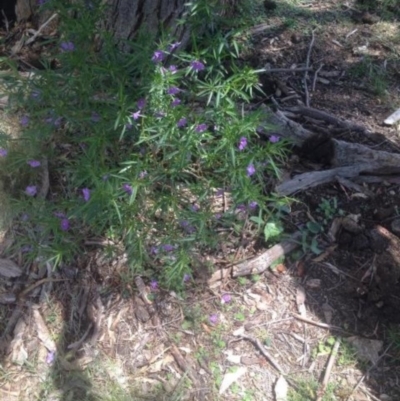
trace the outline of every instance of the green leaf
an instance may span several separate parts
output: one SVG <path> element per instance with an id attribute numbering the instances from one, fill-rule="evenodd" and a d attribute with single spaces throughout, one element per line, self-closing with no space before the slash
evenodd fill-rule
<path id="1" fill-rule="evenodd" d="M 319 223 L 311 221 L 306 224 L 307 228 L 311 233 L 316 234 L 320 233 L 322 231 L 322 227 Z"/>
<path id="2" fill-rule="evenodd" d="M 314 254 L 318 255 L 323 252 L 322 251 L 322 249 L 321 251 L 318 247 L 318 242 L 316 238 L 313 238 L 311 244 L 310 249 Z"/>
<path id="3" fill-rule="evenodd" d="M 262 218 L 258 216 L 251 216 L 250 219 L 250 221 L 252 221 L 259 225 L 262 225 L 264 222 Z"/>
<path id="4" fill-rule="evenodd" d="M 264 229 L 265 240 L 267 241 L 272 238 L 279 236 L 283 231 L 283 229 L 280 223 L 276 221 L 272 221 L 267 223 Z"/>

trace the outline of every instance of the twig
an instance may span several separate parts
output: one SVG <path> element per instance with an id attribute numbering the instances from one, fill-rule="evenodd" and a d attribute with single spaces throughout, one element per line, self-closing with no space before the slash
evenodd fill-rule
<path id="1" fill-rule="evenodd" d="M 259 340 L 252 337 L 244 334 L 240 334 L 240 337 L 249 341 L 253 343 L 259 350 L 267 360 L 280 374 L 285 375 L 284 371 L 274 359 L 267 351 L 264 346 L 263 346 Z"/>
<path id="2" fill-rule="evenodd" d="M 313 92 L 315 91 L 316 83 L 318 75 L 318 74 L 322 68 L 323 66 L 322 62 L 321 64 L 317 70 L 316 71 L 314 75 L 312 86 L 312 87 L 311 91 Z"/>
<path id="3" fill-rule="evenodd" d="M 314 30 L 312 30 L 312 40 L 311 40 L 307 55 L 306 63 L 306 67 L 307 69 L 305 72 L 304 79 L 305 99 L 306 106 L 309 107 L 310 103 L 309 96 L 308 85 L 307 87 L 308 72 L 310 64 L 310 60 L 312 49 L 315 39 Z"/>
<path id="4" fill-rule="evenodd" d="M 43 28 L 44 29 L 56 16 L 57 18 L 57 13 L 55 13 L 46 21 L 42 24 L 32 37 L 27 40 L 26 43 L 27 45 L 31 43 L 36 40 L 37 36 L 39 36 Z"/>
<path id="5" fill-rule="evenodd" d="M 70 279 L 59 279 L 53 278 L 49 277 L 51 278 L 45 278 L 38 281 L 34 283 L 30 286 L 24 290 L 19 294 L 19 300 L 30 292 L 35 288 L 45 283 L 52 282 L 68 281 Z"/>
<path id="6" fill-rule="evenodd" d="M 2 8 L 1 12 L 4 18 L 3 20 L 6 30 L 7 34 L 9 31 L 9 22 L 7 17 L 3 9 Z"/>
<path id="7" fill-rule="evenodd" d="M 336 341 L 332 349 L 326 370 L 323 379 L 322 384 L 317 397 L 316 401 L 321 401 L 323 397 L 327 387 L 332 368 L 334 364 L 340 345 L 340 340 L 336 340 Z"/>
<path id="8" fill-rule="evenodd" d="M 337 326 L 333 326 L 328 324 L 317 322 L 307 318 L 303 317 L 300 315 L 293 313 L 292 312 L 293 317 L 294 317 L 299 320 L 312 325 L 325 329 L 330 330 L 335 330 L 340 331 L 344 333 L 349 333 Z"/>

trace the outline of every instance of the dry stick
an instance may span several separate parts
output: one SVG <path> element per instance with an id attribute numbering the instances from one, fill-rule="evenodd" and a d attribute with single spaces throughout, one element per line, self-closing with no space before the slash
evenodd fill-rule
<path id="1" fill-rule="evenodd" d="M 307 83 L 308 75 L 308 71 L 310 64 L 310 60 L 312 48 L 315 40 L 314 30 L 312 30 L 312 40 L 311 40 L 307 55 L 306 63 L 306 67 L 307 69 L 305 72 L 304 78 L 305 98 L 305 102 L 307 107 L 309 107 L 310 103 L 309 99 L 309 95 Z"/>
<path id="2" fill-rule="evenodd" d="M 27 45 L 31 43 L 36 40 L 37 36 L 39 36 L 40 35 L 42 30 L 56 17 L 57 17 L 57 15 L 56 13 L 52 15 L 48 20 L 44 22 L 34 34 L 31 38 L 29 38 L 26 42 Z"/>
<path id="3" fill-rule="evenodd" d="M 259 350 L 267 360 L 280 374 L 285 375 L 284 371 L 274 359 L 267 351 L 264 346 L 263 346 L 259 340 L 252 337 L 244 334 L 240 334 L 240 337 L 249 341 L 253 343 Z"/>
<path id="4" fill-rule="evenodd" d="M 357 383 L 353 390 L 351 392 L 346 401 L 349 401 L 353 394 L 355 393 L 371 370 L 375 368 L 381 359 L 386 355 L 393 344 L 393 342 L 389 344 L 389 345 L 385 350 L 379 357 L 377 360 L 363 375 Z"/>
<path id="5" fill-rule="evenodd" d="M 318 73 L 319 73 L 323 66 L 322 62 L 321 64 L 317 70 L 316 71 L 314 75 L 313 84 L 312 82 L 312 87 L 311 91 L 314 92 L 315 90 L 317 78 L 318 77 Z"/>
<path id="6" fill-rule="evenodd" d="M 319 391 L 319 394 L 316 400 L 317 401 L 321 401 L 323 397 L 326 390 L 327 385 L 328 385 L 330 374 L 336 358 L 340 344 L 340 340 L 336 340 L 336 341 L 333 347 L 324 376 L 323 381 L 321 387 Z"/>
<path id="7" fill-rule="evenodd" d="M 303 317 L 300 315 L 293 313 L 292 312 L 292 316 L 298 320 L 302 321 L 309 324 L 325 329 L 329 330 L 333 330 L 340 331 L 344 333 L 350 333 L 344 330 L 337 326 L 333 326 L 328 324 L 317 322 L 307 318 Z"/>

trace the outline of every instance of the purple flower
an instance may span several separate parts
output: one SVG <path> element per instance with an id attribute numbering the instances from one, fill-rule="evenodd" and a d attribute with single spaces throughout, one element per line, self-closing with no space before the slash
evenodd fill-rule
<path id="1" fill-rule="evenodd" d="M 96 112 L 92 112 L 91 117 L 91 121 L 97 123 L 95 122 L 99 122 L 101 118 L 99 114 Z"/>
<path id="2" fill-rule="evenodd" d="M 215 219 L 218 220 L 222 217 L 222 214 L 220 213 L 216 213 L 214 216 Z"/>
<path id="3" fill-rule="evenodd" d="M 54 212 L 54 216 L 55 216 L 61 219 L 64 218 L 66 218 L 66 215 L 62 212 Z"/>
<path id="4" fill-rule="evenodd" d="M 280 139 L 280 137 L 275 135 L 271 135 L 269 139 L 270 142 L 273 143 L 277 143 Z"/>
<path id="5" fill-rule="evenodd" d="M 158 287 L 158 282 L 155 280 L 151 280 L 150 285 L 150 286 L 152 290 L 156 290 Z"/>
<path id="6" fill-rule="evenodd" d="M 150 249 L 150 253 L 154 255 L 158 254 L 159 250 L 160 249 L 156 246 L 152 246 Z"/>
<path id="7" fill-rule="evenodd" d="M 249 204 L 249 209 L 251 210 L 255 210 L 257 208 L 258 204 L 256 201 L 251 201 Z"/>
<path id="8" fill-rule="evenodd" d="M 190 275 L 186 273 L 187 274 L 184 274 L 183 278 L 183 282 L 185 282 L 185 283 L 191 280 L 191 276 Z"/>
<path id="9" fill-rule="evenodd" d="M 222 303 L 230 303 L 232 298 L 231 299 L 231 295 L 229 294 L 223 294 L 221 299 Z"/>
<path id="10" fill-rule="evenodd" d="M 36 195 L 37 191 L 37 187 L 33 185 L 31 186 L 27 186 L 25 190 L 25 192 L 27 195 L 32 197 Z"/>
<path id="11" fill-rule="evenodd" d="M 171 95 L 175 95 L 179 93 L 180 91 L 181 90 L 177 87 L 171 87 L 167 90 L 167 94 Z"/>
<path id="12" fill-rule="evenodd" d="M 24 127 L 26 127 L 29 123 L 30 120 L 28 116 L 24 115 L 26 116 L 22 116 L 20 120 L 20 124 Z"/>
<path id="13" fill-rule="evenodd" d="M 38 166 L 41 166 L 41 162 L 37 160 L 30 160 L 26 163 L 31 167 L 34 168 L 40 167 Z"/>
<path id="14" fill-rule="evenodd" d="M 178 98 L 176 98 L 171 102 L 171 106 L 174 107 L 178 106 L 181 102 L 182 101 Z"/>
<path id="15" fill-rule="evenodd" d="M 241 211 L 239 212 L 243 212 L 247 210 L 246 206 L 243 204 L 239 204 L 238 206 L 237 204 L 236 210 Z"/>
<path id="16" fill-rule="evenodd" d="M 175 246 L 168 244 L 164 244 L 166 245 L 162 245 L 162 249 L 167 252 L 170 252 L 174 250 L 175 248 Z"/>
<path id="17" fill-rule="evenodd" d="M 54 362 L 55 358 L 55 351 L 49 351 L 46 358 L 46 363 L 50 365 L 51 364 Z"/>
<path id="18" fill-rule="evenodd" d="M 174 43 L 173 43 L 169 45 L 169 49 L 171 52 L 177 48 L 178 48 L 181 43 L 182 42 L 176 42 Z"/>
<path id="19" fill-rule="evenodd" d="M 241 137 L 239 142 L 238 149 L 241 151 L 245 149 L 247 145 L 247 138 L 245 137 Z"/>
<path id="20" fill-rule="evenodd" d="M 33 249 L 32 245 L 25 245 L 21 247 L 21 252 L 23 253 L 27 253 L 32 251 Z"/>
<path id="21" fill-rule="evenodd" d="M 138 110 L 142 110 L 145 107 L 146 103 L 146 99 L 142 98 L 140 98 L 137 102 L 137 107 L 140 109 Z"/>
<path id="22" fill-rule="evenodd" d="M 132 129 L 133 125 L 131 123 L 127 123 L 126 125 L 125 123 L 125 128 L 128 130 Z"/>
<path id="23" fill-rule="evenodd" d="M 256 171 L 254 165 L 251 163 L 250 163 L 247 168 L 246 171 L 247 169 L 247 175 L 248 177 L 252 176 L 255 172 Z"/>
<path id="24" fill-rule="evenodd" d="M 191 225 L 189 221 L 185 220 L 183 220 L 179 223 L 180 225 L 186 233 L 190 234 L 194 234 L 192 233 L 196 232 L 196 228 L 192 225 Z"/>
<path id="25" fill-rule="evenodd" d="M 191 67 L 194 71 L 200 71 L 204 70 L 205 67 L 203 63 L 197 60 L 190 63 Z"/>
<path id="26" fill-rule="evenodd" d="M 132 186 L 126 183 L 122 185 L 122 187 L 125 192 L 129 195 L 132 195 L 133 191 L 133 190 Z"/>
<path id="27" fill-rule="evenodd" d="M 177 72 L 177 67 L 175 65 L 172 65 L 167 69 L 173 74 Z"/>
<path id="28" fill-rule="evenodd" d="M 38 100 L 39 99 L 41 94 L 40 90 L 33 90 L 31 94 L 31 97 L 36 100 Z"/>
<path id="29" fill-rule="evenodd" d="M 219 319 L 217 314 L 214 314 L 210 315 L 209 319 L 210 323 L 214 325 L 217 324 Z"/>
<path id="30" fill-rule="evenodd" d="M 165 56 L 165 53 L 163 51 L 159 50 L 158 50 L 153 53 L 152 61 L 156 63 L 158 63 L 164 60 Z"/>
<path id="31" fill-rule="evenodd" d="M 177 123 L 177 127 L 180 128 L 181 128 L 187 125 L 187 119 L 184 117 L 180 119 Z"/>
<path id="32" fill-rule="evenodd" d="M 139 173 L 139 178 L 141 179 L 145 178 L 148 174 L 146 170 L 144 170 Z"/>
<path id="33" fill-rule="evenodd" d="M 75 50 L 75 46 L 73 42 L 69 41 L 67 42 L 63 42 L 60 44 L 60 48 L 62 52 L 71 52 Z"/>
<path id="34" fill-rule="evenodd" d="M 195 132 L 201 133 L 207 130 L 207 125 L 203 123 L 198 125 L 197 126 L 195 130 L 197 131 Z"/>
<path id="35" fill-rule="evenodd" d="M 222 197 L 224 194 L 225 190 L 223 188 L 219 188 L 216 192 L 216 196 L 218 197 Z"/>
<path id="36" fill-rule="evenodd" d="M 21 221 L 25 221 L 24 222 L 29 220 L 29 215 L 26 213 L 24 213 L 21 217 Z"/>
<path id="37" fill-rule="evenodd" d="M 140 110 L 136 111 L 138 112 L 132 113 L 131 117 L 135 120 L 138 120 L 140 116 L 141 117 L 142 115 L 140 114 Z"/>
<path id="38" fill-rule="evenodd" d="M 82 190 L 82 194 L 85 202 L 88 202 L 90 198 L 90 189 L 86 188 L 83 188 Z"/>
<path id="39" fill-rule="evenodd" d="M 190 211 L 196 212 L 200 210 L 200 206 L 196 204 L 192 204 L 194 205 L 191 205 L 190 209 L 192 210 Z"/>
<path id="40" fill-rule="evenodd" d="M 70 227 L 70 222 L 68 218 L 63 218 L 60 223 L 60 227 L 62 231 L 68 231 Z"/>

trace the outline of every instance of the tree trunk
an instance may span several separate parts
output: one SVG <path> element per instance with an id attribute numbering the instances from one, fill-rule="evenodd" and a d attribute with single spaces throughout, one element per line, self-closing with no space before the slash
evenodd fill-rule
<path id="1" fill-rule="evenodd" d="M 161 29 L 169 31 L 176 40 L 181 41 L 185 44 L 189 36 L 189 30 L 187 26 L 177 25 L 176 21 L 183 16 L 186 0 L 106 0 L 109 8 L 106 18 L 105 25 L 107 30 L 112 33 L 117 42 L 118 46 L 123 50 L 128 50 L 129 46 L 124 42 L 127 40 L 132 40 L 139 30 L 142 29 L 147 33 L 155 36 Z"/>

